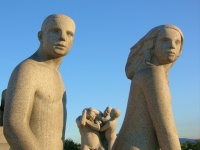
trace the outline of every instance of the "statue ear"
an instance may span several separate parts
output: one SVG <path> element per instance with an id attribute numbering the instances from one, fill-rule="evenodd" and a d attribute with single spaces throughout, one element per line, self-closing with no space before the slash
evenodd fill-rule
<path id="1" fill-rule="evenodd" d="M 41 43 L 42 41 L 42 31 L 39 31 L 38 34 L 38 38 Z"/>

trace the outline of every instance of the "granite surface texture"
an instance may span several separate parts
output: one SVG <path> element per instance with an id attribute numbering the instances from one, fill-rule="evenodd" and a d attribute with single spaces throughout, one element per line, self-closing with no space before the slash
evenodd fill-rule
<path id="1" fill-rule="evenodd" d="M 75 23 L 70 17 L 60 14 L 54 14 L 47 17 L 42 24 L 41 31 L 38 32 L 38 38 L 40 42 L 40 45 L 38 49 L 34 54 L 23 61 L 14 69 L 10 78 L 7 90 L 5 107 L 4 112 L 4 134 L 12 150 L 63 150 L 63 144 L 65 131 L 66 115 L 66 97 L 65 88 L 59 69 L 61 63 L 63 58 L 69 51 L 74 41 Z"/>
<path id="2" fill-rule="evenodd" d="M 87 108 L 83 110 L 82 115 L 77 118 L 76 121 L 81 137 L 81 150 L 89 150 L 93 149 L 98 150 L 111 150 L 113 144 L 116 138 L 116 129 L 117 119 L 120 115 L 120 110 L 119 110 L 115 108 L 107 107 L 103 113 L 100 111 L 93 108 Z"/>
<path id="3" fill-rule="evenodd" d="M 112 150 L 160 150 L 158 149 L 167 150 L 181 150 L 180 143 L 178 137 L 178 135 L 174 121 L 172 110 L 172 104 L 170 92 L 168 84 L 168 73 L 170 69 L 173 64 L 177 59 L 182 52 L 183 36 L 182 32 L 178 27 L 171 25 L 162 25 L 156 27 L 151 30 L 141 39 L 132 47 L 125 67 L 127 78 L 131 80 L 131 84 L 125 117 L 122 126 L 113 146 Z"/>

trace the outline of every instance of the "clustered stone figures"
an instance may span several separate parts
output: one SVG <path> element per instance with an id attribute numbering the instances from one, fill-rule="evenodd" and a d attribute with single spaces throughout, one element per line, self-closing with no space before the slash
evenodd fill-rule
<path id="1" fill-rule="evenodd" d="M 120 115 L 120 110 L 114 108 L 108 107 L 107 107 L 104 112 L 104 113 L 93 108 L 84 109 L 82 115 L 77 118 L 76 121 L 78 127 L 81 135 L 81 150 L 89 150 L 93 149 L 98 150 L 111 150 L 112 148 L 112 146 L 117 136 L 116 135 L 116 129 L 117 119 Z M 109 117 L 110 114 L 110 119 Z"/>
<path id="2" fill-rule="evenodd" d="M 125 67 L 127 78 L 131 80 L 130 90 L 126 112 L 124 120 L 118 136 L 116 130 L 117 118 L 121 115 L 118 109 L 107 107 L 103 113 L 93 108 L 84 109 L 81 116 L 75 119 L 81 135 L 81 150 L 171 150 L 181 150 L 177 132 L 172 112 L 171 99 L 168 83 L 168 73 L 171 67 L 182 52 L 183 39 L 183 35 L 181 31 L 178 27 L 171 25 L 162 25 L 152 29 L 132 47 Z M 0 122 L 4 127 L 4 134 L 12 150 L 63 150 L 63 144 L 65 131 L 66 115 L 66 92 L 59 69 L 64 56 L 68 53 L 74 41 L 75 23 L 70 17 L 60 14 L 55 14 L 47 17 L 42 24 L 41 31 L 37 32 L 40 43 L 39 49 L 31 56 L 19 64 L 14 70 L 10 78 L 7 90 L 3 92 L 0 114 Z"/>

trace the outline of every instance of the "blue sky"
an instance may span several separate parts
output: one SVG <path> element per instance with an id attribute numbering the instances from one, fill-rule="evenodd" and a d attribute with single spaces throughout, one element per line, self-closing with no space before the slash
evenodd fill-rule
<path id="1" fill-rule="evenodd" d="M 83 1 L 71 0 L 62 0 L 58 1 L 54 0 L 39 0 L 29 1 L 21 0 L 17 1 L 5 0 L 0 0 L 0 10 L 1 16 L 0 31 L 1 35 L 0 40 L 1 47 L 0 64 L 0 91 L 6 88 L 11 73 L 15 66 L 23 60 L 31 55 L 38 49 L 39 43 L 37 38 L 37 34 L 40 29 L 42 22 L 49 14 L 60 13 L 68 15 L 73 18 L 76 24 L 75 42 L 70 52 L 64 59 L 60 68 L 67 91 L 67 106 L 68 112 L 66 138 L 70 138 L 80 143 L 80 136 L 75 120 L 81 114 L 83 109 L 89 107 L 93 107 L 102 111 L 108 106 L 120 109 L 122 114 L 118 120 L 118 132 L 120 128 L 125 114 L 129 90 L 130 82 L 126 77 L 124 69 L 129 52 L 131 47 L 151 29 L 156 26 L 163 24 L 172 24 L 178 26 L 183 32 L 185 41 L 184 42 L 182 54 L 170 71 L 169 84 L 172 96 L 173 111 L 176 125 L 179 133 L 179 137 L 192 138 L 200 138 L 200 48 L 200 2 L 197 0 L 186 1 L 178 0 L 173 0 L 163 1 L 159 0 L 145 1 L 121 0 L 87 0 Z"/>

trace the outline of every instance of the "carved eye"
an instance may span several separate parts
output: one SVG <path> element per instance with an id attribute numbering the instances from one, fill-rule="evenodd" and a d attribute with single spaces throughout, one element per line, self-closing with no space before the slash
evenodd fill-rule
<path id="1" fill-rule="evenodd" d="M 55 28 L 53 29 L 51 29 L 50 32 L 54 34 L 58 33 L 59 31 L 59 29 Z"/>
<path id="2" fill-rule="evenodd" d="M 69 31 L 67 31 L 67 35 L 73 37 L 73 33 Z"/>
<path id="3" fill-rule="evenodd" d="M 165 37 L 161 39 L 164 43 L 165 42 L 170 41 L 170 39 L 166 37 Z"/>
<path id="4" fill-rule="evenodd" d="M 177 45 L 180 44 L 180 40 L 176 40 L 175 42 Z"/>

